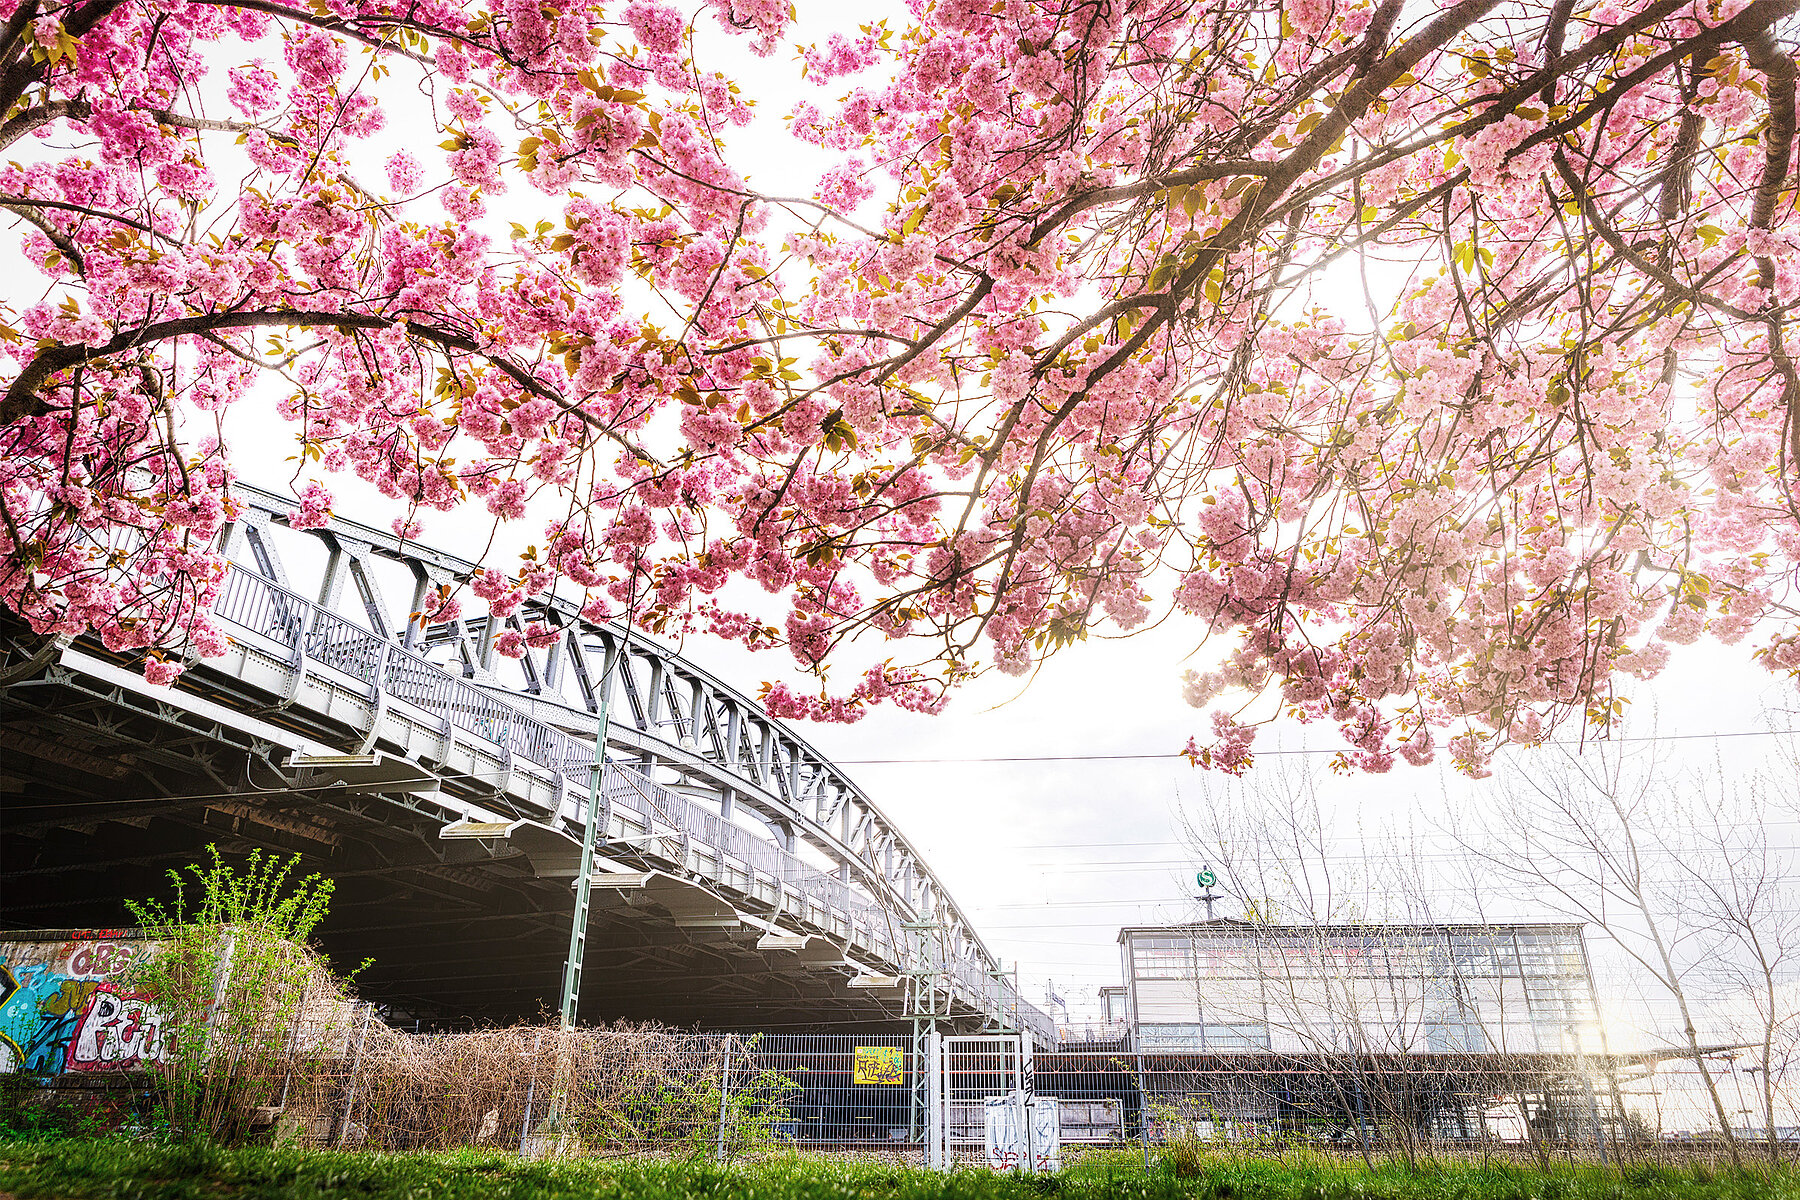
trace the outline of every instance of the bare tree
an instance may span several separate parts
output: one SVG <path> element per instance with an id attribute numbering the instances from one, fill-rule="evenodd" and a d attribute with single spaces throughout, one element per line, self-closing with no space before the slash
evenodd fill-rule
<path id="1" fill-rule="evenodd" d="M 1683 1051 L 1693 1064 L 1733 1164 L 1742 1167 L 1742 1157 L 1724 1095 L 1699 1028 L 1706 981 L 1701 971 L 1709 945 L 1717 943 L 1719 923 L 1692 921 L 1677 896 L 1677 880 L 1692 874 L 1673 865 L 1695 852 L 1695 833 L 1656 754 L 1600 743 L 1579 754 L 1560 747 L 1545 747 L 1517 769 L 1503 774 L 1479 807 L 1453 808 L 1444 828 L 1466 853 L 1490 865 L 1503 878 L 1530 891 L 1537 901 L 1595 926 L 1656 982 L 1679 1014 Z"/>
<path id="2" fill-rule="evenodd" d="M 1420 1052 L 1462 1052 L 1466 1061 L 1452 1076 L 1457 1113 L 1477 1091 L 1514 1092 L 1523 1076 L 1507 1056 L 1534 1047 L 1513 1044 L 1526 1025 L 1523 1011 L 1507 1011 L 1525 971 L 1512 933 L 1449 928 L 1432 896 L 1441 892 L 1416 840 L 1386 833 L 1371 840 L 1359 828 L 1346 842 L 1328 819 L 1316 776 L 1279 769 L 1245 782 L 1208 788 L 1201 803 L 1183 815 L 1187 841 L 1217 872 L 1227 891 L 1244 899 L 1247 921 L 1235 936 L 1249 944 L 1249 991 L 1229 1003 L 1267 1024 L 1273 1046 L 1318 1080 L 1334 1112 L 1351 1114 L 1358 1145 L 1369 1158 L 1368 1113 L 1409 1163 L 1417 1161 L 1424 1126 L 1446 1111 L 1442 1077 L 1424 1078 L 1411 1068 Z M 1515 1099 L 1521 1124 L 1541 1160 L 1548 1155 L 1521 1092 Z M 1230 991 L 1209 980 L 1201 1006 L 1217 1012 Z M 1468 1086 L 1469 1078 L 1490 1071 L 1481 1089 Z"/>
<path id="3" fill-rule="evenodd" d="M 1187 842 L 1215 870 L 1226 893 L 1242 903 L 1243 982 L 1235 996 L 1197 969 L 1194 985 L 1207 993 L 1195 997 L 1202 1008 L 1268 1029 L 1271 1056 L 1289 1062 L 1301 1075 L 1317 1081 L 1330 1108 L 1351 1114 L 1350 1125 L 1361 1155 L 1372 1165 L 1368 1112 L 1392 1116 L 1366 1066 L 1366 1049 L 1360 1035 L 1369 1015 L 1355 1010 L 1357 1000 L 1333 965 L 1325 931 L 1331 925 L 1368 920 L 1373 891 L 1354 862 L 1340 869 L 1329 854 L 1330 834 L 1312 776 L 1282 769 L 1251 781 L 1218 785 L 1206 780 L 1200 804 L 1181 815 Z"/>
<path id="4" fill-rule="evenodd" d="M 1753 1076 L 1766 1154 L 1772 1165 L 1781 1161 L 1781 1142 L 1777 1132 L 1778 1100 L 1786 1090 L 1800 1025 L 1800 854 L 1771 835 L 1771 815 L 1795 804 L 1772 774 L 1760 770 L 1733 787 L 1721 762 L 1710 777 L 1695 780 L 1685 823 L 1695 852 L 1675 856 L 1682 886 L 1677 897 L 1709 946 L 1699 968 L 1726 1009 L 1734 1034 L 1746 1043 L 1755 1065 L 1742 1069 Z"/>

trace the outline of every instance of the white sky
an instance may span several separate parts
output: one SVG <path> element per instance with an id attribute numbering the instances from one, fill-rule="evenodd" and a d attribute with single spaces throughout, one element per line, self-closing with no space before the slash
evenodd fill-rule
<path id="1" fill-rule="evenodd" d="M 987 678 L 969 687 L 940 718 L 879 710 L 854 726 L 810 729 L 808 737 L 855 776 L 920 849 L 999 955 L 1020 963 L 1028 997 L 1042 1000 L 1042 980 L 1053 980 L 1080 1019 L 1091 988 L 1120 982 L 1116 940 L 1119 926 L 1194 919 L 1194 854 L 1182 844 L 1178 809 L 1199 800 L 1203 776 L 1183 760 L 975 763 L 954 760 L 1000 757 L 1172 753 L 1201 727 L 1203 714 L 1180 702 L 1177 659 L 1188 651 L 1181 627 L 1169 627 L 1138 639 L 1078 646 L 1049 664 L 1021 694 L 1015 681 Z M 1624 734 L 1670 738 L 1672 768 L 1706 769 L 1721 746 L 1727 765 L 1761 761 L 1768 738 L 1711 739 L 1693 735 L 1763 730 L 1765 707 L 1794 704 L 1795 690 L 1734 653 L 1693 646 L 1651 685 L 1641 686 Z M 1411 828 L 1419 815 L 1441 809 L 1446 794 L 1480 803 L 1486 788 L 1442 769 L 1398 767 L 1387 776 L 1326 776 L 1319 787 L 1328 810 L 1348 827 L 1358 822 L 1374 836 Z M 1257 742 L 1261 770 L 1278 770 L 1282 751 L 1318 751 L 1297 757 L 1319 770 L 1340 745 L 1335 727 L 1284 724 L 1267 727 Z M 1242 784 L 1209 775 L 1213 787 L 1256 786 L 1255 772 Z M 883 758 L 926 760 L 907 764 L 860 763 Z M 1548 915 L 1525 906 L 1511 915 L 1526 918 Z"/>

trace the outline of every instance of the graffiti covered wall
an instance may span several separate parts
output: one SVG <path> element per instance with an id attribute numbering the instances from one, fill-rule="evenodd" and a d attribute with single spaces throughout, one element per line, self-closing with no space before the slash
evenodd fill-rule
<path id="1" fill-rule="evenodd" d="M 149 998 L 118 983 L 132 965 L 154 950 L 154 944 L 124 930 L 78 930 L 5 935 L 15 940 L 0 941 L 0 1073 L 25 1072 L 50 1075 L 71 1071 L 120 1070 L 160 1060 L 167 1048 L 161 1016 Z"/>

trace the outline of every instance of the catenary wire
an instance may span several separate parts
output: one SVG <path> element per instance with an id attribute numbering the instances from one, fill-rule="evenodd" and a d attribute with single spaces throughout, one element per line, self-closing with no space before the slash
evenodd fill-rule
<path id="1" fill-rule="evenodd" d="M 840 766 L 889 765 L 952 765 L 1051 762 L 1090 762 L 1172 760 L 1187 757 L 1182 751 L 1144 753 L 895 758 L 834 758 L 833 762 Z M 1581 741 L 1546 741 L 1541 745 L 1575 748 L 1596 744 L 1651 743 L 1686 740 L 1789 736 L 1800 734 L 1800 729 L 1725 731 L 1638 737 L 1626 736 Z M 1342 754 L 1342 749 L 1325 747 L 1255 750 L 1255 757 L 1329 755 Z"/>

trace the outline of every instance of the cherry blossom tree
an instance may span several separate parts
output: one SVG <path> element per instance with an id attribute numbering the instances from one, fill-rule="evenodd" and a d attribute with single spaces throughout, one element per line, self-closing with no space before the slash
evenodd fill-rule
<path id="1" fill-rule="evenodd" d="M 530 527 L 538 545 L 427 615 L 445 619 L 470 598 L 503 615 L 545 588 L 582 588 L 597 619 L 648 593 L 633 620 L 786 649 L 818 686 L 772 685 L 772 713 L 844 721 L 882 700 L 928 710 L 980 669 L 1021 673 L 1073 641 L 1171 616 L 1230 643 L 1214 669 L 1186 677 L 1186 700 L 1213 709 L 1195 761 L 1242 770 L 1258 723 L 1281 715 L 1341 725 L 1345 766 L 1374 770 L 1447 752 L 1475 773 L 1498 741 L 1538 742 L 1562 721 L 1611 725 L 1616 678 L 1654 676 L 1674 645 L 1710 636 L 1795 671 L 1799 377 L 1785 340 L 1800 282 L 1794 207 L 1795 68 L 1783 25 L 1800 0 L 1460 0 L 915 0 L 909 19 L 803 46 L 799 69 L 823 89 L 786 116 L 788 134 L 831 155 L 816 191 L 774 196 L 753 189 L 729 142 L 754 116 L 755 87 L 701 66 L 695 40 L 725 27 L 758 55 L 808 34 L 784 0 L 529 4 L 516 0 L 10 0 L 0 46 L 0 204 L 17 220 L 0 401 L 0 595 L 39 632 L 94 633 L 165 681 L 222 642 L 206 615 L 222 574 L 216 534 L 233 513 L 227 414 L 273 396 L 297 448 L 295 524 L 327 519 L 334 476 L 355 475 L 395 499 L 399 534 L 418 537 L 430 513 L 473 510 Z M 826 677 L 858 635 L 894 640 L 894 658 L 842 681 Z M 389 157 L 368 149 L 388 120 L 435 130 Z"/>

